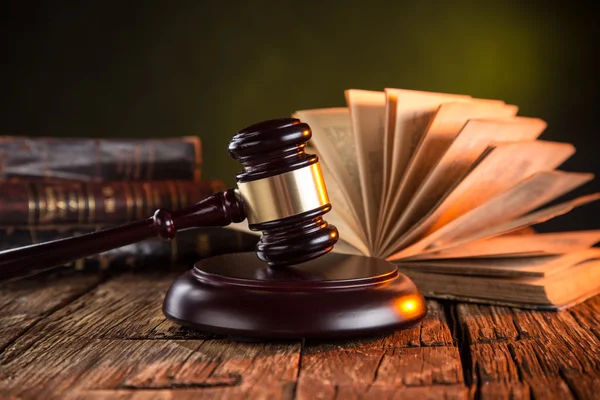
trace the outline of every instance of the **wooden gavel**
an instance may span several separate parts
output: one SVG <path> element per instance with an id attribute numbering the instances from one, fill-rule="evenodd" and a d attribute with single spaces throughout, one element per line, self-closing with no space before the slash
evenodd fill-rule
<path id="1" fill-rule="evenodd" d="M 317 156 L 305 153 L 306 142 L 311 138 L 310 126 L 294 118 L 283 118 L 265 121 L 248 127 L 235 134 L 229 145 L 229 154 L 243 164 L 243 171 L 236 176 L 238 188 L 215 194 L 189 207 L 175 211 L 158 209 L 152 217 L 132 223 L 70 238 L 52 241 L 0 252 L 0 282 L 30 275 L 89 256 L 158 236 L 167 240 L 173 239 L 178 231 L 195 228 L 221 226 L 242 222 L 247 218 L 250 230 L 263 231 L 256 248 L 258 258 L 273 267 L 299 264 L 319 257 L 329 252 L 338 240 L 338 231 L 321 217 L 331 209 Z"/>

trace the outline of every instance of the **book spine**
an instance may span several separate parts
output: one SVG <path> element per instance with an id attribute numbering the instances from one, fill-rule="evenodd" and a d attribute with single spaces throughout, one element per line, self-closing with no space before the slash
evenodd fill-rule
<path id="1" fill-rule="evenodd" d="M 217 192 L 226 190 L 225 184 L 219 180 L 208 181 L 173 181 L 127 182 L 118 181 L 104 182 L 50 182 L 40 181 L 18 182 L 0 182 L 0 225 L 25 225 L 68 224 L 72 225 L 91 224 L 117 224 L 140 220 L 149 217 L 159 208 L 174 210 L 182 208 L 197 202 Z"/>
<path id="2" fill-rule="evenodd" d="M 197 137 L 191 137 L 147 139 L 87 139 L 61 138 L 34 138 L 10 136 L 0 137 L 0 179 L 24 178 L 29 179 L 59 179 L 81 181 L 162 180 L 200 180 L 202 164 L 201 153 L 201 140 Z"/>
<path id="3" fill-rule="evenodd" d="M 64 266 L 79 269 L 107 269 L 112 268 L 123 269 L 141 268 L 150 269 L 166 269 L 173 265 L 187 264 L 190 268 L 198 259 L 229 253 L 253 251 L 259 239 L 257 236 L 230 229 L 218 228 L 201 228 L 203 229 L 188 230 L 178 233 L 174 240 L 168 241 L 158 239 L 152 239 L 125 246 L 78 260 Z M 0 251 L 16 248 L 79 235 L 94 232 L 107 227 L 98 225 L 81 227 L 60 227 L 54 226 L 46 228 L 28 227 L 0 227 Z"/>

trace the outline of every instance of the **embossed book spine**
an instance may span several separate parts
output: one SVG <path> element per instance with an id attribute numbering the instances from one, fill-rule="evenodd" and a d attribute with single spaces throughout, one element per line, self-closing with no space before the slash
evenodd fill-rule
<path id="1" fill-rule="evenodd" d="M 201 154 L 201 140 L 197 137 L 122 139 L 33 138 L 17 136 L 0 136 L 0 179 L 56 179 L 82 181 L 177 180 L 200 180 L 202 163 Z"/>
<path id="2" fill-rule="evenodd" d="M 119 224 L 150 217 L 158 207 L 173 210 L 182 208 L 197 202 L 217 192 L 226 190 L 225 183 L 219 180 L 193 181 L 178 181 L 122 182 L 123 181 L 99 182 L 52 182 L 42 181 L 0 182 L 0 225 L 25 225 L 32 226 L 53 224 L 77 226 L 99 224 Z"/>

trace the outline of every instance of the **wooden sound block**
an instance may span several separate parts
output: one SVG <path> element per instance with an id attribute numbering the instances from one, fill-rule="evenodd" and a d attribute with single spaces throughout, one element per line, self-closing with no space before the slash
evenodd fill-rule
<path id="1" fill-rule="evenodd" d="M 188 328 L 228 335 L 236 338 L 263 339 L 316 338 L 326 339 L 355 337 L 382 334 L 412 326 L 423 320 L 426 313 L 426 302 L 412 281 L 398 271 L 394 264 L 375 258 L 331 253 L 304 263 L 286 267 L 271 267 L 259 260 L 253 251 L 212 257 L 197 262 L 192 270 L 186 272 L 173 283 L 165 297 L 162 311 L 171 320 Z"/>

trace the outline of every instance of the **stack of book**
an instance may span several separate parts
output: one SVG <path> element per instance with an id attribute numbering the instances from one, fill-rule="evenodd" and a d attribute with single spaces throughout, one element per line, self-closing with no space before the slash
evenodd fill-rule
<path id="1" fill-rule="evenodd" d="M 150 217 L 157 208 L 178 209 L 190 205 L 226 188 L 221 180 L 206 180 L 201 178 L 202 165 L 201 140 L 197 137 L 145 139 L 92 139 L 36 138 L 5 136 L 0 138 L 0 251 L 88 233 Z M 79 269 L 89 268 L 169 266 L 175 263 L 192 263 L 199 258 L 234 251 L 252 251 L 257 241 L 257 237 L 218 228 L 207 228 L 180 232 L 174 241 L 154 239 L 126 246 L 79 260 L 69 265 Z"/>

